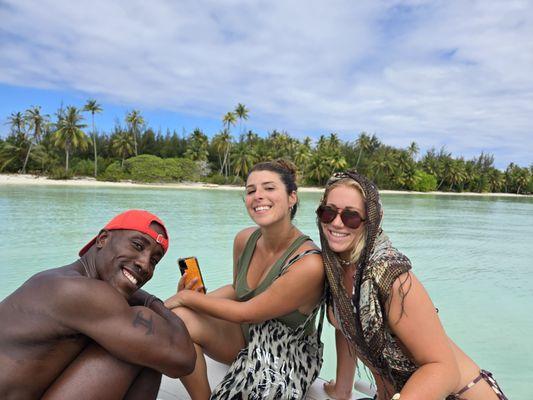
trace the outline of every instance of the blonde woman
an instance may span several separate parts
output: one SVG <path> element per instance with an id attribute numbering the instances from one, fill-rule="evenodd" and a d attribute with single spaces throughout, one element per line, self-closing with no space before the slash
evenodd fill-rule
<path id="1" fill-rule="evenodd" d="M 482 370 L 448 338 L 441 324 L 436 310 L 423 286 L 412 272 L 410 260 L 393 246 L 381 228 L 382 214 L 379 192 L 375 185 L 362 175 L 350 171 L 334 175 L 328 182 L 317 214 L 325 268 L 331 291 L 330 319 L 336 328 L 337 366 L 337 379 L 324 385 L 331 398 L 338 399 L 351 398 L 356 362 L 358 358 L 371 370 L 377 385 L 377 399 L 428 400 L 459 400 L 506 400 L 505 396 L 489 372 Z"/>

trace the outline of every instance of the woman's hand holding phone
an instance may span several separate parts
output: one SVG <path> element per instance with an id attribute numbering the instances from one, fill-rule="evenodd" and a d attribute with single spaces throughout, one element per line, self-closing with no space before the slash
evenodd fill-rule
<path id="1" fill-rule="evenodd" d="M 196 292 L 205 294 L 206 290 L 204 285 L 203 280 L 196 257 L 178 258 L 178 263 L 181 275 L 182 275 L 178 282 L 177 293 L 165 301 L 165 306 L 170 309 L 182 306 L 186 306 L 185 301 L 186 298 Z"/>
<path id="2" fill-rule="evenodd" d="M 180 272 L 183 275 L 178 284 L 178 291 L 185 289 L 192 290 L 203 293 L 207 292 L 206 291 L 203 279 L 199 265 L 198 260 L 194 257 L 187 257 L 178 259 L 178 263 Z"/>
<path id="3" fill-rule="evenodd" d="M 179 292 L 183 290 L 193 290 L 201 293 L 205 293 L 205 289 L 203 285 L 196 286 L 199 281 L 199 277 L 193 277 L 189 280 L 188 271 L 184 272 L 180 279 L 178 283 L 177 291 Z"/>

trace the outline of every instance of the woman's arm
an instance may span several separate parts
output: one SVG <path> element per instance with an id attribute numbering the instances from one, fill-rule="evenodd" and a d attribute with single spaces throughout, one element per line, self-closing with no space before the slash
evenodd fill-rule
<path id="1" fill-rule="evenodd" d="M 340 400 L 347 399 L 351 399 L 357 360 L 350 354 L 348 342 L 340 330 L 336 329 L 335 331 L 336 353 L 337 357 L 336 380 L 324 384 L 324 389 L 330 398 Z"/>
<path id="2" fill-rule="evenodd" d="M 388 321 L 392 330 L 413 358 L 416 364 L 420 366 L 403 387 L 400 394 L 402 400 L 441 400 L 453 392 L 459 383 L 460 376 L 458 366 L 448 338 L 443 328 L 430 298 L 423 286 L 412 273 L 406 273 L 397 278 L 393 285 Z M 402 307 L 401 284 L 410 278 L 410 287 L 403 301 L 403 311 Z"/>
<path id="3" fill-rule="evenodd" d="M 224 298 L 232 300 L 236 300 L 237 298 L 234 287 L 236 276 L 238 271 L 237 268 L 238 260 L 250 235 L 254 232 L 256 228 L 248 228 L 239 232 L 234 239 L 233 250 L 233 284 L 223 286 L 213 291 L 208 292 L 207 296 L 218 298 Z M 186 273 L 179 279 L 177 291 L 178 293 L 190 289 L 195 285 L 197 280 L 196 278 L 185 284 Z M 173 309 L 183 305 L 176 294 L 164 301 L 165 306 L 170 309 Z"/>
<path id="4" fill-rule="evenodd" d="M 321 255 L 310 254 L 295 262 L 286 273 L 275 280 L 269 288 L 262 293 L 246 302 L 241 302 L 233 300 L 213 297 L 189 290 L 182 290 L 167 300 L 166 304 L 172 307 L 180 306 L 186 306 L 196 311 L 203 312 L 214 317 L 237 323 L 255 323 L 285 315 L 303 306 L 319 299 L 323 290 L 324 280 L 324 272 Z"/>

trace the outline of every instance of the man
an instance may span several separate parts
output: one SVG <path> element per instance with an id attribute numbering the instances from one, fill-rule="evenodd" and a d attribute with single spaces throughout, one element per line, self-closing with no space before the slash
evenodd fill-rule
<path id="1" fill-rule="evenodd" d="M 0 303 L 0 399 L 148 399 L 156 397 L 160 384 L 161 374 L 176 377 L 191 373 L 194 367 L 196 354 L 190 337 L 182 321 L 165 307 L 160 300 L 139 289 L 152 277 L 155 267 L 168 248 L 168 235 L 162 220 L 147 211 L 129 210 L 115 217 L 79 253 L 80 259 L 69 265 L 36 274 Z M 20 243 L 21 251 L 28 244 Z"/>

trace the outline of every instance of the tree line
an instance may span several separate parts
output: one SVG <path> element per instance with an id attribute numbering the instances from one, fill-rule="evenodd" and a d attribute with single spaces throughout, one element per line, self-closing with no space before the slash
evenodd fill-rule
<path id="1" fill-rule="evenodd" d="M 382 142 L 376 135 L 363 132 L 355 136 L 353 141 L 343 141 L 334 133 L 322 135 L 315 142 L 309 137 L 300 140 L 283 131 L 273 130 L 264 137 L 244 128 L 249 116 L 249 108 L 240 103 L 221 118 L 221 130 L 210 138 L 199 128 L 187 133 L 168 129 L 163 133 L 148 126 L 141 112 L 137 109 L 127 112 L 123 121 L 117 121 L 111 132 L 98 132 L 94 116 L 104 111 L 95 99 L 89 99 L 82 108 L 71 106 L 59 108 L 54 116 L 43 114 L 40 106 L 34 106 L 23 112 L 14 112 L 7 119 L 8 135 L 0 141 L 0 172 L 40 174 L 62 179 L 74 176 L 91 176 L 106 180 L 135 179 L 146 181 L 198 180 L 222 184 L 241 184 L 252 166 L 257 162 L 280 157 L 290 159 L 298 166 L 301 184 L 322 186 L 334 171 L 353 168 L 373 179 L 381 189 L 465 192 L 498 192 L 528 194 L 533 193 L 533 164 L 525 168 L 511 162 L 503 172 L 494 166 L 494 156 L 484 153 L 471 159 L 455 157 L 443 147 L 437 150 L 433 148 L 421 155 L 417 144 L 413 142 L 406 148 L 396 148 Z"/>

